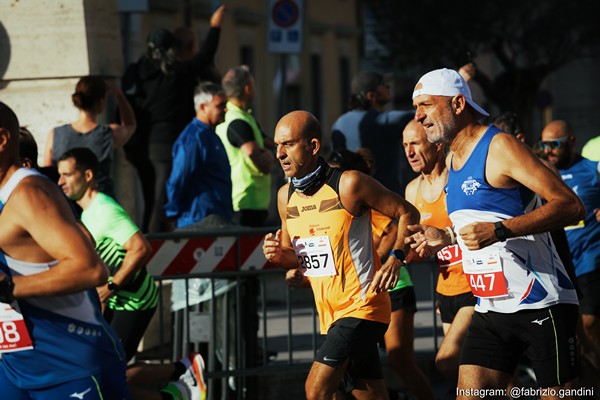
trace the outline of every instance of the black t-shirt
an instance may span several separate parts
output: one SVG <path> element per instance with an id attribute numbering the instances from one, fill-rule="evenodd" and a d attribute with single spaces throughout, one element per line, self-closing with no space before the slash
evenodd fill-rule
<path id="1" fill-rule="evenodd" d="M 251 141 L 255 140 L 254 134 L 251 126 L 245 121 L 240 119 L 236 119 L 229 124 L 227 132 L 227 137 L 230 143 L 235 147 L 239 148 L 244 144 Z M 261 130 L 261 133 L 264 137 L 264 134 Z"/>

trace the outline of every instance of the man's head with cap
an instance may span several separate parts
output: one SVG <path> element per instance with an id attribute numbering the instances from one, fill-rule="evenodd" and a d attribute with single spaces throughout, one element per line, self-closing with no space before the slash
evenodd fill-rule
<path id="1" fill-rule="evenodd" d="M 425 95 L 446 96 L 453 97 L 459 94 L 463 95 L 470 106 L 483 117 L 489 116 L 489 113 L 473 101 L 470 89 L 468 85 L 464 79 L 457 71 L 444 68 L 429 72 L 421 77 L 414 90 L 412 97 L 413 99 L 420 95 Z"/>
<path id="2" fill-rule="evenodd" d="M 412 97 L 414 106 L 417 110 L 415 117 L 423 126 L 427 134 L 428 140 L 432 142 L 448 142 L 450 136 L 454 135 L 461 120 L 468 117 L 468 122 L 475 122 L 479 119 L 490 114 L 473 101 L 469 86 L 458 72 L 445 68 L 429 72 L 421 77 L 415 87 Z"/>

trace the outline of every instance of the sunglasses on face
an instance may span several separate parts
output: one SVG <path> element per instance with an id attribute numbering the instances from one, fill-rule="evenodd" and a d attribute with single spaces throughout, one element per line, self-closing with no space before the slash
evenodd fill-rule
<path id="1" fill-rule="evenodd" d="M 562 138 L 546 141 L 539 141 L 539 147 L 543 150 L 549 149 L 552 150 L 560 148 L 569 138 L 568 136 Z"/>

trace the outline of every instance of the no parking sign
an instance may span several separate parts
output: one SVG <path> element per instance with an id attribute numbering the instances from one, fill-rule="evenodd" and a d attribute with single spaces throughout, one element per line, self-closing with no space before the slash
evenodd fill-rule
<path id="1" fill-rule="evenodd" d="M 269 0 L 268 25 L 267 39 L 268 41 L 268 51 L 272 53 L 300 53 L 302 45 L 302 34 L 304 14 L 304 0 Z"/>

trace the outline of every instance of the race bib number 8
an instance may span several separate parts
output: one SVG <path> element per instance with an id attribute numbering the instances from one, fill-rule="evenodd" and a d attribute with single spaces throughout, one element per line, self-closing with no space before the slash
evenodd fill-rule
<path id="1" fill-rule="evenodd" d="M 508 294 L 506 283 L 504 276 L 500 257 L 498 253 L 490 253 L 479 257 L 463 257 L 463 270 L 468 279 L 473 295 L 483 298 L 488 298 L 501 297 Z"/>
<path id="2" fill-rule="evenodd" d="M 26 350 L 33 348 L 32 342 L 26 326 L 23 317 L 17 308 L 12 308 L 10 304 L 0 303 L 0 353 L 5 352 L 12 352 Z"/>
<path id="3" fill-rule="evenodd" d="M 328 235 L 308 238 L 296 238 L 292 242 L 301 269 L 305 276 L 315 277 L 332 276 L 337 275 L 330 243 Z"/>

